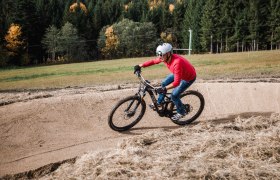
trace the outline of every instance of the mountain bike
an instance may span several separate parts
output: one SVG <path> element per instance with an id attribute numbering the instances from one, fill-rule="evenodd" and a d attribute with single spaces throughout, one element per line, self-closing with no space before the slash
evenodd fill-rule
<path id="1" fill-rule="evenodd" d="M 186 109 L 187 115 L 178 121 L 174 121 L 170 118 L 176 113 L 176 107 L 172 101 L 170 95 L 172 93 L 166 93 L 164 97 L 164 101 L 160 107 L 157 106 L 157 102 L 156 98 L 158 94 L 157 93 L 149 81 L 144 79 L 140 72 L 136 72 L 136 74 L 139 79 L 140 83 L 138 91 L 135 95 L 129 96 L 119 101 L 113 108 L 110 113 L 108 117 L 108 123 L 111 129 L 118 131 L 124 131 L 128 130 L 137 124 L 142 118 L 145 113 L 146 109 L 146 103 L 144 99 L 147 93 L 149 94 L 153 104 L 153 110 L 158 113 L 159 116 L 164 117 L 168 117 L 174 123 L 178 125 L 184 125 L 189 124 L 197 119 L 201 114 L 204 108 L 205 102 L 203 95 L 199 91 L 189 90 L 184 92 L 179 96 Z"/>

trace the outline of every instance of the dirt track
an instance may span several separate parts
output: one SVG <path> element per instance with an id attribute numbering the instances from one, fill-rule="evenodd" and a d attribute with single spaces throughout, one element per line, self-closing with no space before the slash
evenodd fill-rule
<path id="1" fill-rule="evenodd" d="M 150 110 L 147 111 L 142 121 L 138 124 L 132 130 L 125 133 L 118 133 L 111 130 L 107 124 L 107 116 L 113 104 L 123 97 L 134 94 L 136 90 L 134 85 L 125 85 L 121 88 L 117 86 L 108 88 L 104 87 L 101 90 L 97 88 L 83 88 L 38 92 L 2 93 L 0 112 L 0 177 L 6 174 L 14 174 L 38 168 L 47 164 L 73 158 L 89 151 L 100 151 L 110 148 L 114 148 L 123 138 L 135 135 L 139 135 L 147 132 L 152 129 L 176 129 L 178 126 L 174 124 L 166 118 L 159 118 L 155 113 Z M 191 88 L 201 91 L 206 100 L 206 107 L 199 121 L 214 120 L 212 119 L 227 118 L 231 115 L 256 113 L 261 113 L 280 112 L 280 85 L 278 82 L 274 83 L 220 83 L 212 82 L 210 83 L 198 83 Z M 15 99 L 15 95 L 19 97 Z"/>

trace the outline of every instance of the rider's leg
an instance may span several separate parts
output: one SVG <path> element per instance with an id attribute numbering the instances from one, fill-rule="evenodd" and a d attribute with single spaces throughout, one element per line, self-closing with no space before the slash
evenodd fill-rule
<path id="1" fill-rule="evenodd" d="M 190 87 L 195 80 L 195 79 L 191 81 L 189 81 L 181 80 L 180 85 L 173 90 L 171 96 L 172 101 L 173 101 L 176 106 L 177 110 L 177 114 L 178 113 L 182 115 L 184 115 L 186 112 L 185 108 L 183 104 L 180 99 L 180 94 L 184 92 L 186 89 Z"/>
<path id="2" fill-rule="evenodd" d="M 174 75 L 173 74 L 169 74 L 162 82 L 161 86 L 164 87 L 165 87 L 170 84 L 174 81 Z M 157 103 L 160 104 L 162 103 L 164 99 L 164 95 L 163 94 L 159 94 Z"/>

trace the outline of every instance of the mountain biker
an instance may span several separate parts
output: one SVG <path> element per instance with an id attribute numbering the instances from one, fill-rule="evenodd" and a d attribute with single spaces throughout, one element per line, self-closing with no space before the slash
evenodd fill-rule
<path id="1" fill-rule="evenodd" d="M 141 71 L 142 66 L 144 68 L 150 66 L 163 62 L 172 74 L 169 74 L 162 82 L 161 87 L 157 88 L 156 87 L 156 91 L 159 95 L 157 102 L 157 106 L 160 106 L 163 102 L 165 95 L 169 89 L 173 89 L 171 96 L 172 101 L 173 101 L 177 108 L 177 113 L 170 119 L 177 121 L 184 117 L 187 113 L 185 108 L 183 104 L 180 99 L 180 94 L 184 92 L 188 88 L 189 88 L 196 79 L 196 72 L 193 66 L 188 60 L 181 56 L 177 54 L 173 54 L 173 48 L 171 44 L 167 43 L 163 43 L 157 47 L 156 52 L 157 58 L 147 61 L 142 64 L 136 65 L 134 68 L 134 73 Z"/>

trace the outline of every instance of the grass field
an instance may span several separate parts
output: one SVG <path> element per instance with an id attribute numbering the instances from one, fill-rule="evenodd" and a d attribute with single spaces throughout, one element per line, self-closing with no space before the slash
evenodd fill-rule
<path id="1" fill-rule="evenodd" d="M 34 89 L 61 88 L 71 86 L 90 86 L 104 84 L 115 84 L 136 82 L 137 80 L 133 73 L 133 66 L 155 57 L 148 57 L 146 58 L 138 58 L 122 59 L 102 61 L 70 64 L 32 67 L 21 68 L 17 69 L 0 69 L 0 90 L 23 89 Z M 197 55 L 185 56 L 195 66 L 198 75 L 198 79 L 232 78 L 241 78 L 276 77 L 280 77 L 280 53 L 279 49 L 274 51 L 267 51 L 251 52 L 235 53 L 213 54 Z M 143 71 L 144 76 L 148 79 L 161 79 L 169 73 L 162 63 L 145 69 Z"/>

